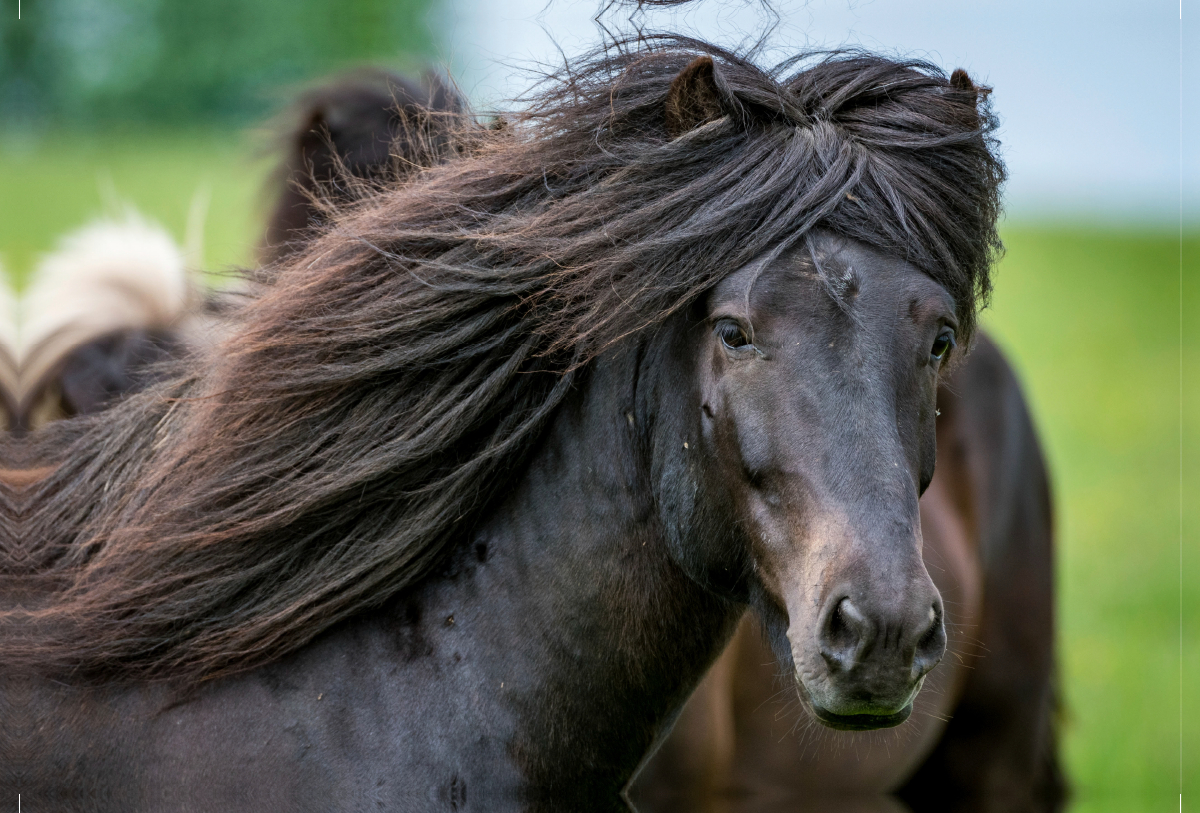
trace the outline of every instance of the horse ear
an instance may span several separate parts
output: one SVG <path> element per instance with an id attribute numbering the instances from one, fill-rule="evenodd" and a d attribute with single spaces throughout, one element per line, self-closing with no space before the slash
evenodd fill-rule
<path id="1" fill-rule="evenodd" d="M 973 81 L 965 70 L 960 68 L 953 71 L 950 78 L 950 83 L 953 88 L 957 90 L 974 94 L 979 101 L 985 99 L 991 94 L 991 88 L 987 86 L 978 84 Z"/>
<path id="2" fill-rule="evenodd" d="M 310 112 L 305 122 L 299 130 L 296 143 L 302 160 L 311 160 L 312 155 L 326 147 L 329 137 L 329 126 L 323 106 L 319 106 Z"/>
<path id="3" fill-rule="evenodd" d="M 716 80 L 714 61 L 710 56 L 702 56 L 695 59 L 676 76 L 669 89 L 665 106 L 665 124 L 670 138 L 675 138 L 701 125 L 717 119 L 725 114 Z"/>
<path id="4" fill-rule="evenodd" d="M 990 87 L 977 84 L 973 81 L 965 70 L 960 68 L 953 71 L 950 78 L 950 86 L 957 91 L 970 94 L 976 107 L 988 98 L 992 91 Z"/>

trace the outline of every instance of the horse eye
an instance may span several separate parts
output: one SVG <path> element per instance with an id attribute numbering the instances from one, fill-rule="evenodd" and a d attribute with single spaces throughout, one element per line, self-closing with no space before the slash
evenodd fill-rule
<path id="1" fill-rule="evenodd" d="M 738 349 L 750 346 L 751 342 L 742 327 L 737 323 L 731 320 L 723 320 L 718 322 L 715 329 L 717 334 L 725 346 L 730 349 Z"/>
<path id="2" fill-rule="evenodd" d="M 934 342 L 930 352 L 933 358 L 939 362 L 943 362 L 950 349 L 955 346 L 954 335 L 954 331 L 948 328 L 941 332 Z"/>

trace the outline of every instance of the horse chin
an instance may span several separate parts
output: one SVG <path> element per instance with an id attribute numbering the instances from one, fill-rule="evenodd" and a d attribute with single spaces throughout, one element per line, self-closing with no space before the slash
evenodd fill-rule
<path id="1" fill-rule="evenodd" d="M 902 700 L 894 698 L 889 702 L 868 702 L 856 701 L 839 703 L 838 692 L 820 698 L 798 676 L 797 683 L 800 697 L 812 716 L 823 725 L 836 730 L 849 731 L 869 731 L 895 727 L 905 722 L 912 713 L 914 701 L 924 683 L 924 677 L 918 679 Z"/>
<path id="2" fill-rule="evenodd" d="M 817 720 L 829 728 L 846 731 L 868 731 L 894 727 L 906 721 L 912 712 L 913 704 L 910 702 L 897 712 L 889 715 L 858 714 L 850 715 L 841 715 L 830 712 L 816 705 L 811 706 L 812 713 Z"/>

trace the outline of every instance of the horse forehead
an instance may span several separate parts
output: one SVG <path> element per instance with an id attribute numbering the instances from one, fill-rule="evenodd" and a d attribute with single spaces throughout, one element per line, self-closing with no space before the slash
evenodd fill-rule
<path id="1" fill-rule="evenodd" d="M 776 315 L 808 316 L 834 314 L 840 311 L 855 317 L 844 321 L 847 327 L 864 327 L 863 318 L 877 317 L 881 322 L 893 322 L 896 317 L 916 321 L 936 311 L 954 312 L 954 300 L 945 288 L 922 270 L 902 258 L 884 253 L 865 244 L 848 239 L 817 246 L 818 262 L 814 263 L 807 252 L 787 255 L 756 270 L 752 275 L 740 272 L 729 279 L 731 291 L 739 283 L 752 317 Z"/>
<path id="2" fill-rule="evenodd" d="M 807 302 L 813 299 L 812 295 L 818 293 L 822 282 L 806 250 L 794 249 L 776 258 L 753 262 L 731 273 L 714 286 L 711 296 L 715 311 L 729 305 L 738 314 L 745 308 L 763 308 L 765 292 L 767 304 L 775 301 L 775 297 L 782 295 L 793 301 Z"/>

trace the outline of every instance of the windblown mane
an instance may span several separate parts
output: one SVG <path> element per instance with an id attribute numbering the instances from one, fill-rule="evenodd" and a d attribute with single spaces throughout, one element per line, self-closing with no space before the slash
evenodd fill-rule
<path id="1" fill-rule="evenodd" d="M 963 337 L 969 336 L 999 242 L 995 228 L 1003 169 L 995 155 L 986 93 L 959 71 L 949 80 L 935 66 L 855 52 L 807 55 L 766 71 L 746 57 L 689 39 L 660 36 L 602 49 L 549 82 L 526 110 L 487 130 L 463 117 L 449 157 L 430 156 L 428 169 L 343 210 L 326 233 L 271 272 L 272 284 L 241 312 L 228 340 L 169 382 L 101 416 L 50 427 L 26 454 L 58 467 L 25 494 L 25 530 L 43 551 L 36 559 L 66 585 L 41 614 L 26 659 L 109 678 L 204 677 L 259 665 L 300 647 L 332 625 L 388 599 L 425 577 L 495 502 L 501 479 L 518 474 L 533 443 L 592 358 L 692 302 L 733 269 L 795 245 L 817 226 L 907 259 L 945 286 L 955 299 Z M 703 110 L 665 109 L 673 81 L 701 55 L 709 55 L 720 102 Z"/>

